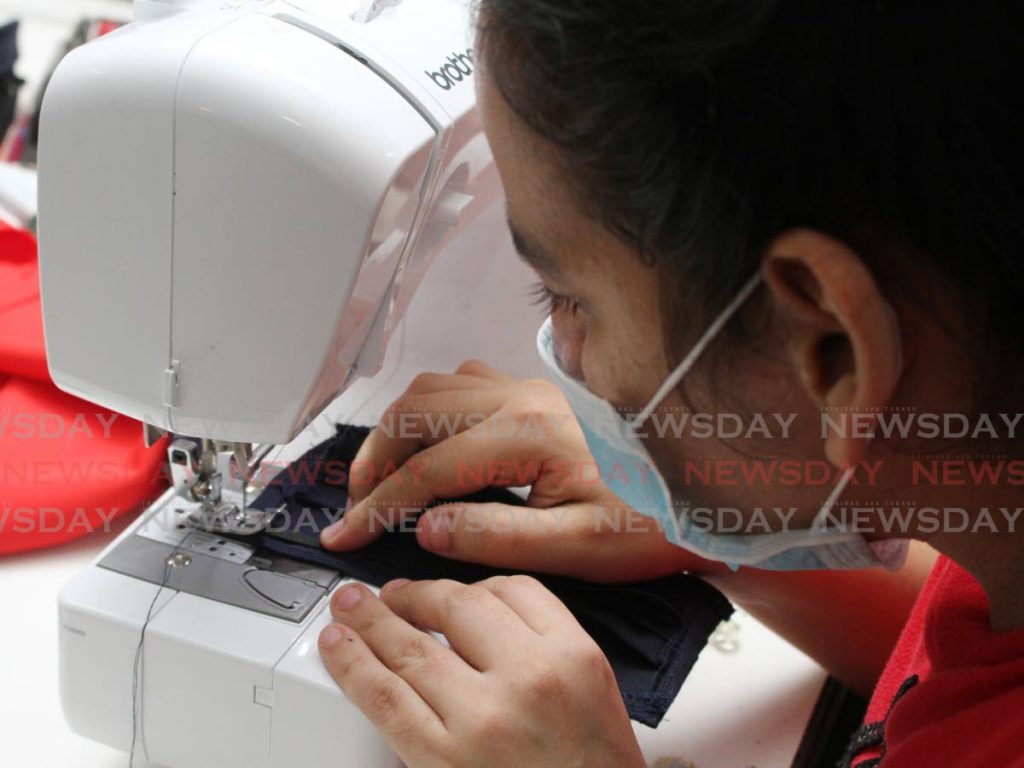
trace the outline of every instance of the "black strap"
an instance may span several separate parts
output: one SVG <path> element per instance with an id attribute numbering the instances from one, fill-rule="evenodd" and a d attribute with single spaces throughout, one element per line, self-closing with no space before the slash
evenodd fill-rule
<path id="1" fill-rule="evenodd" d="M 880 751 L 879 757 L 868 760 L 860 764 L 857 768 L 877 768 L 885 757 L 887 749 L 885 738 L 885 727 L 893 710 L 898 702 L 920 681 L 918 675 L 913 675 L 904 680 L 890 704 L 885 716 L 882 720 L 862 725 L 854 734 L 845 754 L 838 764 L 837 768 L 851 768 L 853 762 L 860 753 L 867 749 L 879 747 Z"/>

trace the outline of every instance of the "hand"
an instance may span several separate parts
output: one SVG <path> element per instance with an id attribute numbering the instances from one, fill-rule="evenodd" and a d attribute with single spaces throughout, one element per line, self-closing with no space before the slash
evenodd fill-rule
<path id="1" fill-rule="evenodd" d="M 342 588 L 332 597 L 331 610 L 336 622 L 320 634 L 320 649 L 324 664 L 340 687 L 378 729 L 409 768 L 642 768 L 644 763 L 612 671 L 604 655 L 561 602 L 537 581 L 525 576 L 496 577 L 472 586 L 450 581 L 392 582 L 382 589 L 380 600 L 359 583 Z M 424 630 L 443 632 L 452 647 L 447 648 Z"/>
<path id="2" fill-rule="evenodd" d="M 349 490 L 354 505 L 339 524 L 324 531 L 322 545 L 335 551 L 359 548 L 436 499 L 461 497 L 490 486 L 532 486 L 526 508 L 499 504 L 448 504 L 433 508 L 420 518 L 416 531 L 421 547 L 452 558 L 500 567 L 558 574 L 594 581 L 634 581 L 689 570 L 703 573 L 715 567 L 666 541 L 657 523 L 629 508 L 604 485 L 567 401 L 557 387 L 544 380 L 517 381 L 479 361 L 468 361 L 452 375 L 421 374 L 389 409 L 364 443 L 352 465 Z"/>

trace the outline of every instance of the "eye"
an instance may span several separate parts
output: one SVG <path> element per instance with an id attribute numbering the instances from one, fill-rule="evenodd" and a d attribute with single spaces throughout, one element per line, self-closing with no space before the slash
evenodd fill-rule
<path id="1" fill-rule="evenodd" d="M 556 293 L 542 282 L 537 282 L 530 290 L 533 305 L 547 307 L 548 313 L 553 314 L 558 311 L 566 310 L 575 315 L 579 308 L 579 301 L 573 297 Z"/>

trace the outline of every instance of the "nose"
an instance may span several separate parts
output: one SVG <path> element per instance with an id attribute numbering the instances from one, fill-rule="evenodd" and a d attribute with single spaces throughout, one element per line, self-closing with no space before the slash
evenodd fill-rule
<path id="1" fill-rule="evenodd" d="M 555 312 L 552 316 L 552 328 L 555 354 L 559 365 L 566 374 L 580 381 L 584 381 L 581 359 L 583 344 L 585 337 L 585 326 L 579 317 L 573 313 L 565 312 Z"/>

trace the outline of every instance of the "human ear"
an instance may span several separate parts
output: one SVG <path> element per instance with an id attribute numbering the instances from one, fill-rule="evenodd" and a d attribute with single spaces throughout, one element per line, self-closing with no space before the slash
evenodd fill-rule
<path id="1" fill-rule="evenodd" d="M 790 229 L 778 236 L 766 251 L 762 267 L 775 312 L 784 320 L 789 340 L 788 355 L 809 396 L 823 408 L 851 413 L 875 413 L 889 405 L 902 373 L 902 349 L 898 319 L 860 255 L 842 242 L 813 229 Z M 867 452 L 867 439 L 830 429 L 824 437 L 826 458 L 836 466 L 849 466 L 862 460 Z"/>

